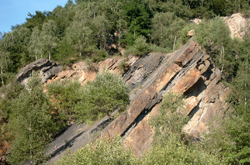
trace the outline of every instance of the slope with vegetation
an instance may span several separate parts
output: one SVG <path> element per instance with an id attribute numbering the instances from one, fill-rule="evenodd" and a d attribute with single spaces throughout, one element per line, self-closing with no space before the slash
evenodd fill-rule
<path id="1" fill-rule="evenodd" d="M 64 7 L 58 6 L 52 11 L 44 12 L 38 11 L 33 15 L 29 13 L 24 24 L 12 26 L 12 32 L 0 34 L 0 84 L 1 88 L 0 103 L 0 161 L 5 162 L 5 154 L 10 144 L 10 148 L 7 161 L 14 164 L 22 163 L 28 160 L 34 164 L 44 160 L 43 151 L 45 144 L 53 138 L 66 125 L 65 121 L 80 119 L 97 119 L 117 108 L 124 109 L 128 101 L 127 87 L 123 84 L 109 90 L 110 84 L 113 80 L 121 84 L 120 78 L 113 78 L 111 74 L 101 75 L 99 79 L 83 87 L 77 82 L 70 82 L 62 84 L 50 84 L 48 94 L 43 93 L 39 78 L 31 79 L 29 85 L 25 89 L 13 80 L 14 75 L 27 64 L 42 57 L 46 57 L 57 62 L 62 65 L 71 65 L 74 61 L 85 60 L 89 63 L 96 63 L 111 55 L 119 55 L 126 48 L 126 54 L 141 56 L 150 52 L 159 52 L 163 53 L 175 51 L 189 40 L 187 32 L 194 28 L 195 33 L 194 37 L 222 72 L 223 81 L 232 91 L 227 102 L 235 109 L 233 113 L 220 121 L 220 126 L 214 127 L 209 136 L 200 152 L 199 147 L 191 145 L 174 135 L 169 141 L 167 149 L 159 145 L 151 150 L 158 154 L 152 154 L 145 157 L 146 165 L 150 161 L 169 161 L 160 158 L 166 155 L 159 151 L 171 152 L 171 148 L 178 145 L 176 154 L 168 158 L 173 162 L 179 162 L 172 159 L 180 156 L 182 162 L 191 162 L 185 159 L 188 155 L 186 151 L 191 151 L 203 153 L 202 160 L 212 153 L 211 162 L 222 162 L 234 164 L 249 164 L 250 151 L 249 136 L 249 57 L 250 35 L 247 29 L 242 40 L 232 39 L 229 34 L 229 29 L 219 16 L 227 16 L 240 11 L 245 17 L 249 17 L 250 2 L 246 0 L 235 1 L 231 0 L 195 0 L 177 0 L 163 1 L 145 0 L 141 1 L 135 0 L 124 1 L 120 0 L 112 0 L 90 1 L 78 0 L 74 2 L 69 0 Z M 136 161 L 119 146 L 114 148 L 122 151 L 121 158 L 124 163 L 125 158 L 131 157 L 131 162 Z M 109 149 L 105 143 L 102 147 L 103 142 L 99 142 L 90 147 L 97 148 L 101 146 L 103 153 Z M 196 25 L 188 22 L 194 18 L 204 18 L 200 24 Z M 91 113 L 78 105 L 90 107 Z M 100 98 L 99 90 L 103 91 L 105 98 Z M 99 150 L 84 149 L 83 152 L 88 151 L 94 152 Z M 100 80 L 108 84 L 100 87 Z M 96 153 L 91 153 L 100 157 L 107 157 Z M 95 105 L 95 101 L 106 106 Z M 78 93 L 83 92 L 87 94 L 82 96 Z M 124 62 L 123 66 L 126 71 L 126 63 Z M 140 83 L 137 88 L 143 88 Z M 200 162 L 198 156 L 195 162 Z M 114 94 L 115 91 L 123 92 Z M 138 94 L 135 90 L 134 97 Z M 113 93 L 108 95 L 107 91 Z M 140 79 L 146 78 L 137 76 Z M 93 97 L 92 92 L 96 93 Z"/>

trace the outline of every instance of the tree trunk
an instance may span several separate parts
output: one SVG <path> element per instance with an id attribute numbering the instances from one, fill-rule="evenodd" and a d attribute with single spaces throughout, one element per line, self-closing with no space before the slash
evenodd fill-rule
<path id="1" fill-rule="evenodd" d="M 32 151 L 32 147 L 31 136 L 31 121 L 30 119 L 29 129 L 29 133 L 30 147 L 30 157 L 31 159 L 30 164 L 32 165 L 33 163 L 32 159 L 33 159 Z"/>
<path id="2" fill-rule="evenodd" d="M 36 50 L 35 55 L 36 61 L 37 59 L 37 52 Z"/>
<path id="3" fill-rule="evenodd" d="M 245 89 L 245 104 L 244 115 L 246 113 L 247 109 L 247 86 L 246 82 L 248 81 L 248 79 L 249 78 L 245 77 L 245 85 L 244 83 Z M 249 64 L 248 60 L 248 56 L 247 54 L 246 68 L 246 77 L 248 74 L 248 62 Z M 246 80 L 246 79 L 247 79 L 247 80 Z"/>
<path id="4" fill-rule="evenodd" d="M 175 49 L 175 45 L 177 36 L 175 35 L 173 47 L 173 52 Z"/>
<path id="5" fill-rule="evenodd" d="M 51 59 L 51 52 L 49 50 L 49 62 Z"/>
<path id="6" fill-rule="evenodd" d="M 222 67 L 221 72 L 223 72 L 224 66 L 224 53 L 225 55 L 224 50 L 224 45 L 222 48 Z"/>
<path id="7" fill-rule="evenodd" d="M 2 76 L 1 78 L 2 82 L 2 85 L 4 85 L 4 81 Z M 1 76 L 3 74 L 3 70 L 1 65 Z"/>

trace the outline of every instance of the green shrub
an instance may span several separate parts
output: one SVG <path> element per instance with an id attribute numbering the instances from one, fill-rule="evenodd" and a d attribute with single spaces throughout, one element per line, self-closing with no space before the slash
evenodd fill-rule
<path id="1" fill-rule="evenodd" d="M 122 60 L 119 66 L 119 68 L 124 74 L 128 69 L 128 64 L 126 63 L 127 59 L 123 59 L 125 60 Z"/>
<path id="2" fill-rule="evenodd" d="M 58 128 L 55 122 L 51 113 L 52 109 L 50 105 L 48 96 L 44 93 L 42 87 L 41 78 L 36 75 L 29 79 L 25 89 L 22 90 L 20 94 L 13 102 L 12 108 L 12 112 L 10 116 L 8 125 L 10 129 L 10 134 L 15 138 L 11 143 L 10 153 L 7 158 L 7 161 L 12 164 L 24 164 L 28 160 L 35 164 L 43 160 L 44 160 L 44 151 L 46 144 L 50 141 L 53 134 L 55 132 L 59 129 Z"/>
<path id="3" fill-rule="evenodd" d="M 55 163 L 55 165 L 69 165 L 67 164 L 76 165 L 84 164 L 103 165 L 134 165 L 138 164 L 138 161 L 132 153 L 131 151 L 127 151 L 124 147 L 122 141 L 118 138 L 114 138 L 116 139 L 109 140 L 105 139 L 101 140 L 97 140 L 96 142 L 87 144 L 80 149 L 74 154 L 72 154 L 69 152 L 65 155 L 60 160 Z"/>
<path id="4" fill-rule="evenodd" d="M 127 55 L 131 54 L 133 55 L 137 55 L 139 56 L 144 55 L 148 53 L 149 53 L 149 46 L 146 42 L 146 38 L 143 36 L 139 36 L 135 41 L 133 45 L 134 46 L 129 46 L 125 53 Z"/>
<path id="5" fill-rule="evenodd" d="M 150 151 L 150 152 L 144 155 L 142 164 L 149 165 L 153 164 L 156 165 L 168 164 L 175 165 L 197 164 L 202 165 L 219 165 L 223 164 L 217 157 L 216 155 L 206 152 L 200 147 L 193 147 L 185 145 L 184 142 L 179 140 L 179 137 L 174 135 L 175 136 L 171 136 L 171 138 L 165 139 L 164 145 L 158 144 L 153 147 Z"/>
<path id="6" fill-rule="evenodd" d="M 168 53 L 172 52 L 172 50 L 168 48 L 166 48 L 158 47 L 158 46 L 154 44 L 152 45 L 151 45 L 149 49 L 150 49 L 150 52 L 163 53 Z"/>
<path id="7" fill-rule="evenodd" d="M 47 85 L 48 93 L 52 100 L 52 103 L 58 112 L 60 116 L 63 120 L 70 120 L 74 119 L 74 110 L 75 106 L 79 100 L 79 90 L 81 87 L 81 86 L 80 82 L 76 81 L 72 81 L 68 80 L 70 81 L 66 81 L 58 82 L 58 81 L 51 83 Z"/>
<path id="8" fill-rule="evenodd" d="M 156 116 L 151 119 L 150 123 L 155 129 L 154 146 L 149 153 L 145 154 L 143 158 L 143 164 L 171 164 L 175 165 L 184 164 L 205 164 L 203 165 L 210 164 L 222 164 L 216 155 L 212 152 L 208 152 L 199 144 L 195 145 L 191 143 L 188 146 L 186 135 L 182 131 L 183 126 L 187 123 L 189 117 L 186 117 L 181 113 L 183 105 L 183 98 L 182 94 L 176 95 L 172 93 L 167 93 L 164 97 L 160 109 L 160 115 Z"/>
<path id="9" fill-rule="evenodd" d="M 156 144 L 163 143 L 168 139 L 173 135 L 179 136 L 180 138 L 184 136 L 182 132 L 182 128 L 187 122 L 189 117 L 185 117 L 181 112 L 181 107 L 183 107 L 183 97 L 181 94 L 177 95 L 175 95 L 172 93 L 168 93 L 164 96 L 160 109 L 160 115 L 155 116 L 151 119 L 150 124 L 155 127 L 155 140 Z"/>
<path id="10" fill-rule="evenodd" d="M 89 123 L 94 120 L 103 117 L 104 115 L 108 115 L 116 109 L 124 110 L 125 109 L 127 104 L 129 104 L 129 92 L 128 88 L 125 83 L 124 80 L 116 75 L 109 72 L 106 72 L 101 74 L 97 74 L 96 79 L 93 81 L 88 82 L 86 85 L 81 88 L 80 93 L 81 93 L 80 100 L 77 104 L 76 107 L 76 113 L 77 117 L 80 122 L 86 121 Z"/>

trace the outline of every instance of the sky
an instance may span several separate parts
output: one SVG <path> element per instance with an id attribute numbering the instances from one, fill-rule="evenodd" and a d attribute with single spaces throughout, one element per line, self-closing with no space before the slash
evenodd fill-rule
<path id="1" fill-rule="evenodd" d="M 69 0 L 0 0 L 0 32 L 7 32 L 11 31 L 11 26 L 14 25 L 18 24 L 22 24 L 26 21 L 27 15 L 30 11 L 31 14 L 35 14 L 35 11 L 51 11 L 59 5 L 63 7 L 64 7 L 66 3 Z"/>

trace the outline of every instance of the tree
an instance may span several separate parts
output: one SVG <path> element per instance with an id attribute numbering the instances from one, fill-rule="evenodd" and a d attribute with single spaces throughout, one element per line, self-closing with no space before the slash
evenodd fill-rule
<path id="1" fill-rule="evenodd" d="M 29 48 L 28 49 L 30 53 L 30 54 L 34 54 L 36 61 L 38 58 L 38 54 L 42 54 L 42 45 L 41 41 L 40 32 L 38 27 L 34 27 L 36 28 L 33 28 L 33 32 L 32 32 L 29 44 Z"/>
<path id="2" fill-rule="evenodd" d="M 60 6 L 57 6 L 53 11 L 51 16 L 55 22 L 58 29 L 58 35 L 59 39 L 62 39 L 64 37 L 66 28 L 68 27 L 73 20 L 73 18 L 75 15 L 75 8 L 77 7 L 68 7 L 67 9 Z"/>
<path id="3" fill-rule="evenodd" d="M 23 66 L 24 65 L 28 62 L 30 62 L 29 54 L 27 49 L 28 49 L 29 38 L 30 38 L 31 33 L 29 29 L 23 26 L 19 26 L 19 27 L 11 32 L 5 34 L 1 42 L 1 47 L 2 51 L 9 52 L 10 60 L 13 61 L 13 64 L 10 71 L 14 72 L 17 71 L 18 68 Z"/>
<path id="4" fill-rule="evenodd" d="M 136 36 L 142 35 L 146 37 L 148 39 L 150 35 L 151 31 L 151 25 L 152 21 L 151 18 L 153 17 L 153 13 L 149 8 L 147 4 L 143 3 L 138 3 L 135 1 L 133 1 L 124 6 L 123 11 L 123 15 L 126 19 L 128 29 L 127 30 L 127 34 L 125 35 L 125 39 L 120 40 L 130 45 L 132 45 L 134 40 L 135 40 Z M 133 38 L 131 37 L 132 35 L 133 37 Z"/>
<path id="5" fill-rule="evenodd" d="M 64 81 L 62 82 L 54 82 L 47 85 L 48 93 L 51 99 L 53 99 L 54 107 L 58 107 L 56 109 L 62 119 L 69 121 L 70 121 L 73 119 L 75 119 L 75 113 L 74 109 L 76 104 L 77 104 L 80 99 L 79 91 L 81 86 L 80 82 L 76 81 L 73 82 L 69 81 Z"/>
<path id="6" fill-rule="evenodd" d="M 34 15 L 30 13 L 28 13 L 28 18 L 26 18 L 26 24 L 25 22 L 24 26 L 30 29 L 32 29 L 37 26 L 39 29 L 40 31 L 42 28 L 43 23 L 45 23 L 51 15 L 51 12 L 47 11 L 42 12 L 40 11 L 35 11 L 35 14 Z"/>
<path id="7" fill-rule="evenodd" d="M 81 89 L 82 96 L 76 106 L 75 110 L 77 115 L 78 121 L 92 122 L 92 121 L 101 117 L 105 115 L 108 115 L 116 109 L 124 110 L 129 102 L 129 97 L 128 93 L 129 91 L 123 79 L 114 74 L 107 72 L 105 72 L 105 73 L 97 75 L 95 80 L 90 82 Z"/>
<path id="8" fill-rule="evenodd" d="M 0 75 L 2 83 L 3 86 L 4 84 L 4 79 L 5 79 L 9 76 L 7 76 L 9 69 L 9 67 L 12 63 L 12 61 L 11 61 L 9 52 L 3 51 L 0 50 Z"/>
<path id="9" fill-rule="evenodd" d="M 108 36 L 108 27 L 109 23 L 107 19 L 106 19 L 104 15 L 100 16 L 97 16 L 95 19 L 94 17 L 91 27 L 93 31 L 94 34 L 96 34 L 97 43 L 98 43 L 97 45 L 99 49 L 104 49 L 106 48 L 106 44 Z"/>
<path id="10" fill-rule="evenodd" d="M 7 159 L 9 163 L 14 164 L 24 164 L 27 160 L 31 164 L 35 164 L 43 159 L 45 146 L 51 138 L 52 133 L 56 130 L 51 113 L 51 107 L 49 103 L 49 99 L 43 91 L 41 80 L 36 74 L 28 81 L 26 89 L 23 89 L 19 96 L 13 102 L 12 108 L 12 112 L 10 117 L 9 122 L 10 127 L 15 138 L 11 143 L 10 154 Z"/>
<path id="11" fill-rule="evenodd" d="M 58 30 L 56 25 L 54 21 L 53 20 L 49 20 L 48 22 L 43 24 L 42 29 L 41 36 L 43 45 L 43 49 L 47 51 L 48 51 L 49 55 L 49 60 L 51 60 L 51 54 L 52 50 L 56 48 L 58 44 L 59 40 L 57 34 L 58 34 Z"/>
<path id="12" fill-rule="evenodd" d="M 89 45 L 95 44 L 94 43 L 93 40 L 93 31 L 87 26 L 85 26 L 84 21 L 78 22 L 80 21 L 73 21 L 71 25 L 67 28 L 65 37 L 69 45 L 72 45 L 76 52 L 78 52 L 80 57 L 81 57 L 84 50 L 85 48 L 85 52 Z"/>
<path id="13" fill-rule="evenodd" d="M 175 50 L 175 46 L 178 39 L 180 35 L 180 32 L 186 24 L 185 21 L 180 18 L 179 18 L 173 13 L 157 13 L 152 20 L 153 24 L 152 39 L 153 43 L 154 43 L 159 46 L 172 49 Z"/>
<path id="14" fill-rule="evenodd" d="M 66 3 L 64 8 L 66 8 L 66 9 L 74 5 L 73 0 L 68 0 Z"/>

